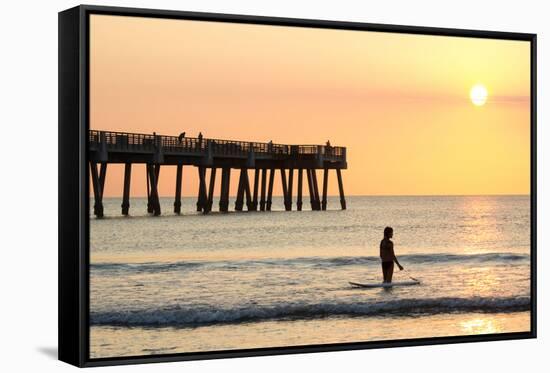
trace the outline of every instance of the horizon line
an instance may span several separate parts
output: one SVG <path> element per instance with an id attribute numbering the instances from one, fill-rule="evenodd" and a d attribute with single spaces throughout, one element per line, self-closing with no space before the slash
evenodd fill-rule
<path id="1" fill-rule="evenodd" d="M 493 193 L 491 194 L 356 194 L 346 195 L 346 198 L 351 197 L 464 197 L 487 196 L 531 196 L 531 193 Z M 160 195 L 159 198 L 174 198 L 174 195 Z M 131 196 L 130 198 L 147 198 L 147 195 Z M 118 196 L 105 196 L 102 198 L 124 198 L 120 195 Z M 188 195 L 186 196 L 182 196 L 182 198 L 195 198 L 198 196 L 192 195 Z M 327 195 L 327 197 L 338 197 L 339 199 L 339 194 L 334 194 L 330 195 Z M 273 195 L 273 197 L 285 197 L 282 195 Z M 236 195 L 230 195 L 229 198 L 236 198 Z M 213 196 L 219 198 L 221 195 L 215 195 Z M 304 197 L 309 197 L 309 195 L 304 195 Z M 92 194 L 89 198 L 93 198 Z M 293 195 L 293 199 L 297 196 Z"/>

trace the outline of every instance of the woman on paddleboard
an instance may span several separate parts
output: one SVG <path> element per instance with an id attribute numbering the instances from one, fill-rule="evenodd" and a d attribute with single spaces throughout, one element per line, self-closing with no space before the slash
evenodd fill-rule
<path id="1" fill-rule="evenodd" d="M 393 244 L 391 240 L 393 236 L 393 228 L 387 226 L 384 230 L 384 237 L 380 244 L 380 256 L 382 263 L 383 283 L 391 283 L 393 275 L 394 267 L 394 261 L 401 270 L 405 269 L 400 264 L 397 259 L 394 253 Z"/>

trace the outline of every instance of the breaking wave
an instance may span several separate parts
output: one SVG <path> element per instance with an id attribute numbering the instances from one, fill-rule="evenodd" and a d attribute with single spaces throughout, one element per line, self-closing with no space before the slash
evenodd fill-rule
<path id="1" fill-rule="evenodd" d="M 129 271 L 141 273 L 155 273 L 173 271 L 179 271 L 209 267 L 214 267 L 230 269 L 236 269 L 249 267 L 268 266 L 301 266 L 324 267 L 333 267 L 353 265 L 365 265 L 371 263 L 379 263 L 379 257 L 369 256 L 356 257 L 348 256 L 327 258 L 319 257 L 296 258 L 290 259 L 272 259 L 241 261 L 182 261 L 170 263 L 163 263 L 157 262 L 133 264 L 121 263 L 97 263 L 89 265 L 93 271 Z M 431 263 L 440 264 L 457 262 L 466 263 L 479 263 L 492 262 L 507 263 L 524 261 L 529 262 L 530 255 L 507 253 L 488 253 L 486 254 L 458 255 L 452 254 L 418 254 L 400 255 L 399 259 L 406 263 L 417 264 Z"/>
<path id="2" fill-rule="evenodd" d="M 217 324 L 236 324 L 240 323 L 292 319 L 313 319 L 331 317 L 366 317 L 434 315 L 444 313 L 455 313 L 478 312 L 488 313 L 529 311 L 531 302 L 529 297 L 478 297 L 464 298 L 448 297 L 421 299 L 402 299 L 383 302 L 327 303 L 307 303 L 299 302 L 274 305 L 245 305 L 234 308 L 174 306 L 158 309 L 150 309 L 115 311 L 98 311 L 90 313 L 90 325 L 158 327 L 194 327 Z"/>

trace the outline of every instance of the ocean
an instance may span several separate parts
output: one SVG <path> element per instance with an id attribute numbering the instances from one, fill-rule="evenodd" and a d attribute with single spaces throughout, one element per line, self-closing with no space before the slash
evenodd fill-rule
<path id="1" fill-rule="evenodd" d="M 304 211 L 284 212 L 282 199 L 274 197 L 272 212 L 213 213 L 206 215 L 194 212 L 196 199 L 183 198 L 182 216 L 172 215 L 173 198 L 161 198 L 163 216 L 147 216 L 145 198 L 131 198 L 130 217 L 120 216 L 120 198 L 104 199 L 105 219 L 90 218 L 90 357 L 94 358 L 320 344 L 530 331 L 530 196 L 352 196 L 347 198 L 348 209 L 341 211 L 338 197 L 330 197 L 328 211 L 309 211 L 309 203 L 304 203 Z M 378 253 L 385 226 L 393 226 L 395 252 L 405 271 L 395 270 L 394 281 L 406 281 L 411 276 L 420 280 L 422 285 L 387 289 L 359 289 L 351 287 L 348 282 L 381 282 L 382 277 Z"/>

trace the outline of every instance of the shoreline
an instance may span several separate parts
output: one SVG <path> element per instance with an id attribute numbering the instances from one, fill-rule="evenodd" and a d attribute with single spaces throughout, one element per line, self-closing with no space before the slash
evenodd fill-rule
<path id="1" fill-rule="evenodd" d="M 393 340 L 418 338 L 489 334 L 530 331 L 530 311 L 508 313 L 479 313 L 443 314 L 427 316 L 370 317 L 333 317 L 317 320 L 275 321 L 256 322 L 234 325 L 218 325 L 184 329 L 169 327 L 161 328 L 90 326 L 91 341 L 90 352 L 92 357 L 129 356 L 133 355 L 194 352 L 269 347 L 300 346 L 316 344 L 344 343 Z"/>

